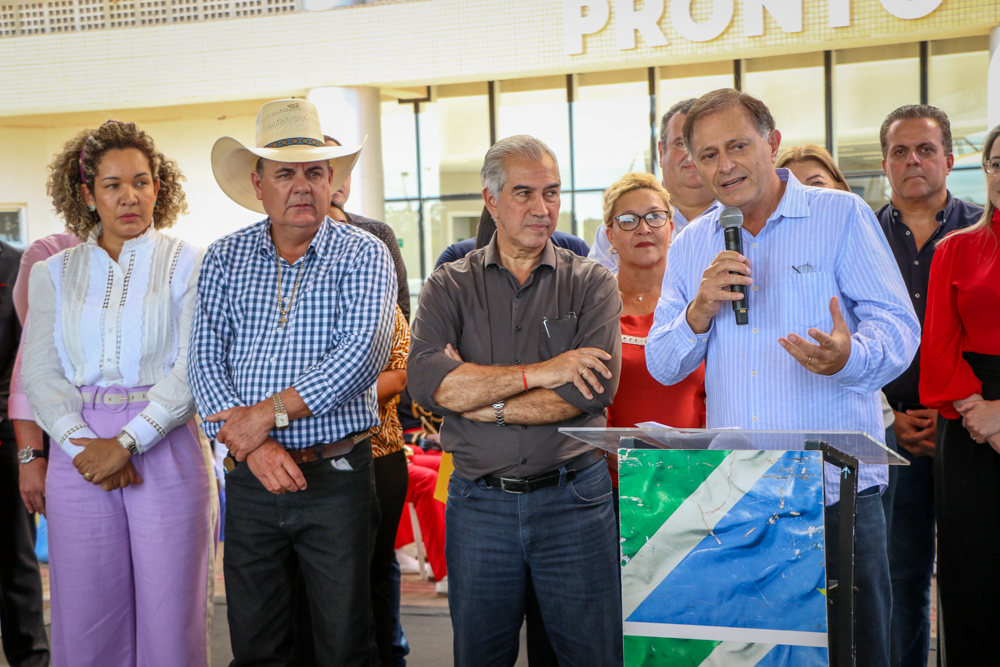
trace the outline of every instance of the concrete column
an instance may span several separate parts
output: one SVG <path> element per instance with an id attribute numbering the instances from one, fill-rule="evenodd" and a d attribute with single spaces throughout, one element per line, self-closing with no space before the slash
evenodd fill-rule
<path id="1" fill-rule="evenodd" d="M 988 70 L 987 87 L 987 124 L 990 129 L 1000 124 L 1000 25 L 990 29 L 990 62 Z"/>
<path id="2" fill-rule="evenodd" d="M 311 89 L 306 98 L 317 107 L 324 133 L 335 138 L 344 145 L 356 144 L 368 137 L 352 174 L 351 193 L 346 207 L 348 211 L 378 220 L 384 220 L 384 188 L 380 113 L 381 107 L 380 92 L 378 88 L 362 87 L 327 87 Z"/>

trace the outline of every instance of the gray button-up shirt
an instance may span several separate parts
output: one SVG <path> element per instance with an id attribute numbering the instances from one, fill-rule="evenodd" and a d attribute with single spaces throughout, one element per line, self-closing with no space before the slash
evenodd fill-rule
<path id="1" fill-rule="evenodd" d="M 419 404 L 445 416 L 440 440 L 444 449 L 453 454 L 456 472 L 470 481 L 493 472 L 522 478 L 551 471 L 593 448 L 557 432 L 560 427 L 606 427 L 606 407 L 612 402 L 619 380 L 621 353 L 620 318 L 623 307 L 615 278 L 603 267 L 547 242 L 539 262 L 523 285 L 501 264 L 495 237 L 491 243 L 462 259 L 439 267 L 430 277 L 422 290 L 413 327 L 408 369 L 409 391 Z M 555 390 L 558 395 L 583 413 L 566 420 L 544 425 L 499 427 L 495 424 L 469 421 L 435 403 L 432 398 L 445 376 L 462 364 L 447 357 L 442 350 L 450 342 L 466 362 L 482 365 L 527 365 L 547 360 L 573 348 L 592 347 L 610 352 L 612 360 L 605 363 L 614 376 L 609 381 L 599 376 L 606 390 L 588 401 L 572 383 Z"/>

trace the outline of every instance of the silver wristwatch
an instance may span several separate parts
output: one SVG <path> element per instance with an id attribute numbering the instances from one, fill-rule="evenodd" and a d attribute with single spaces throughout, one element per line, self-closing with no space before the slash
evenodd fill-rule
<path id="1" fill-rule="evenodd" d="M 48 458 L 43 450 L 35 449 L 29 446 L 26 446 L 18 451 L 18 460 L 20 464 L 26 464 L 38 458 Z"/>
<path id="2" fill-rule="evenodd" d="M 131 435 L 124 431 L 123 431 L 115 437 L 121 446 L 129 451 L 134 456 L 139 454 L 136 441 Z"/>
<path id="3" fill-rule="evenodd" d="M 491 405 L 494 410 L 496 421 L 496 425 L 500 427 L 505 427 L 506 425 L 504 418 L 504 403 L 506 403 L 502 400 L 498 402 Z"/>

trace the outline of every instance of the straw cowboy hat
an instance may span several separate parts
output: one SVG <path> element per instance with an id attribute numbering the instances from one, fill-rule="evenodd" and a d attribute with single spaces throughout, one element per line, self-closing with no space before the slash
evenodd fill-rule
<path id="1" fill-rule="evenodd" d="M 266 214 L 261 201 L 257 199 L 250 175 L 255 169 L 259 158 L 290 163 L 329 160 L 333 175 L 332 192 L 336 191 L 349 176 L 358 158 L 363 144 L 355 146 L 326 146 L 320 124 L 318 112 L 313 104 L 303 99 L 284 99 L 266 103 L 261 107 L 256 120 L 256 146 L 249 149 L 231 137 L 220 138 L 212 149 L 212 166 L 214 175 L 221 189 L 234 201 L 244 207 L 259 213 Z"/>

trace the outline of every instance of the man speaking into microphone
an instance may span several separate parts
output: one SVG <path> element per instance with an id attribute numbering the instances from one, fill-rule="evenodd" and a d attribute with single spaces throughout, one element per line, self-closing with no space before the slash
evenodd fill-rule
<path id="1" fill-rule="evenodd" d="M 703 181 L 723 206 L 686 227 L 671 247 L 667 279 L 646 347 L 647 365 L 652 376 L 665 385 L 677 383 L 706 361 L 707 427 L 774 430 L 864 431 L 882 442 L 884 431 L 878 390 L 908 367 L 919 343 L 920 327 L 892 254 L 870 207 L 855 194 L 801 185 L 787 169 L 774 169 L 781 138 L 769 109 L 758 99 L 731 88 L 706 93 L 690 109 L 683 128 L 684 142 Z M 856 571 L 856 641 L 858 666 L 887 666 L 891 600 L 884 517 L 879 495 L 887 483 L 887 466 L 862 466 L 859 470 Z M 839 477 L 837 468 L 826 465 L 826 540 L 828 569 L 835 573 L 839 515 Z M 741 252 L 728 250 L 720 218 L 725 206 L 728 226 L 742 213 Z M 731 304 L 745 297 L 730 286 L 745 286 L 747 325 L 739 325 Z"/>

